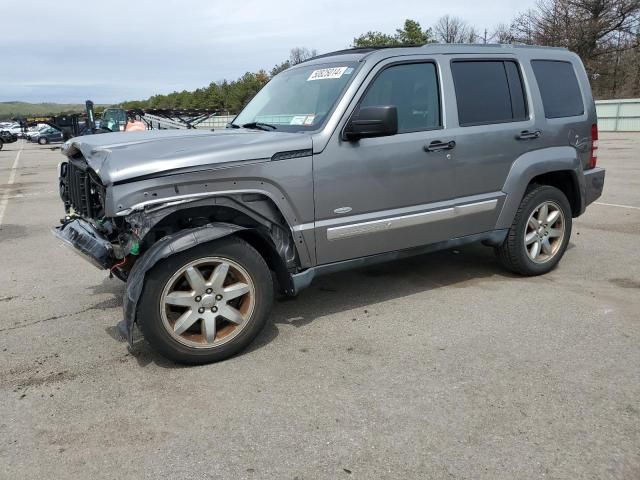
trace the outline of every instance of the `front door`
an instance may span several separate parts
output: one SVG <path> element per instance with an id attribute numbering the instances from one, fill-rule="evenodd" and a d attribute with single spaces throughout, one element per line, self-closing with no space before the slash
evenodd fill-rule
<path id="1" fill-rule="evenodd" d="M 314 156 L 314 179 L 316 214 L 315 230 L 317 262 L 323 264 L 417 246 L 449 238 L 447 219 L 451 212 L 446 207 L 454 195 L 452 185 L 455 169 L 448 149 L 433 147 L 448 141 L 442 120 L 440 90 L 436 62 L 426 59 L 402 63 L 391 60 L 377 67 L 369 84 L 354 110 L 362 106 L 395 105 L 398 112 L 398 133 L 392 136 L 346 141 L 341 138 L 341 131 L 336 131 L 323 152 Z"/>

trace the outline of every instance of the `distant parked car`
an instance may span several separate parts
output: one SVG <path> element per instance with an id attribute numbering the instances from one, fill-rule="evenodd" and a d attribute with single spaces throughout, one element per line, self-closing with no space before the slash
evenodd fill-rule
<path id="1" fill-rule="evenodd" d="M 51 142 L 63 141 L 63 133 L 59 130 L 50 127 L 43 130 L 37 135 L 32 136 L 29 141 L 36 142 L 41 145 L 45 145 Z"/>
<path id="2" fill-rule="evenodd" d="M 8 128 L 6 130 L 13 134 L 17 135 L 17 137 L 21 137 L 23 133 L 22 127 L 18 124 L 16 123 L 14 124 L 13 124 Z"/>
<path id="3" fill-rule="evenodd" d="M 37 126 L 36 126 L 24 133 L 24 138 L 31 140 L 32 138 L 33 137 L 38 135 L 45 130 L 51 128 L 53 128 L 46 124 L 41 124 Z"/>
<path id="4" fill-rule="evenodd" d="M 9 131 L 5 130 L 1 130 L 3 131 L 0 131 L 0 149 L 1 151 L 5 143 L 11 143 L 16 142 L 18 137 L 14 134 Z"/>

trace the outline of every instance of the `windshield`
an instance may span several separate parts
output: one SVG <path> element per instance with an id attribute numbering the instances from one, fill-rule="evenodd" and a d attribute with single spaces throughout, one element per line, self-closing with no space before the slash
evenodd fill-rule
<path id="1" fill-rule="evenodd" d="M 355 61 L 300 67 L 285 71 L 276 76 L 259 92 L 233 121 L 233 126 L 241 126 L 254 123 L 270 124 L 278 130 L 291 131 L 305 131 L 318 129 L 324 122 L 354 75 L 358 65 Z"/>

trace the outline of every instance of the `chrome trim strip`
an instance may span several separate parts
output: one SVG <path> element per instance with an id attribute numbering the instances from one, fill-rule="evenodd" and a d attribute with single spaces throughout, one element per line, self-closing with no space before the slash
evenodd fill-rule
<path id="1" fill-rule="evenodd" d="M 358 223 L 330 228 L 327 229 L 327 239 L 330 241 L 348 238 L 363 235 L 430 223 L 461 216 L 469 215 L 494 210 L 498 203 L 498 199 L 483 201 L 441 209 L 419 213 L 388 218 L 384 219 Z"/>

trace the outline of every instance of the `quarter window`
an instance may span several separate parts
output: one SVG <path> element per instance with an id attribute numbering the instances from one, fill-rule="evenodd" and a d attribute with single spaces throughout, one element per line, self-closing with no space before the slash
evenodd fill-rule
<path id="1" fill-rule="evenodd" d="M 360 107 L 380 106 L 395 105 L 398 112 L 398 133 L 403 133 L 433 129 L 441 127 L 439 93 L 436 69 L 434 63 L 410 63 L 391 66 L 381 72 L 374 80 L 360 103 Z"/>
<path id="2" fill-rule="evenodd" d="M 527 120 L 527 105 L 520 72 L 517 64 L 512 61 L 454 61 L 451 65 L 457 102 L 459 122 L 460 126 L 467 126 L 519 121 Z"/>
<path id="3" fill-rule="evenodd" d="M 543 60 L 535 60 L 531 62 L 541 95 L 546 118 L 558 118 L 582 115 L 584 112 L 584 105 L 579 85 L 572 64 L 568 62 Z"/>

